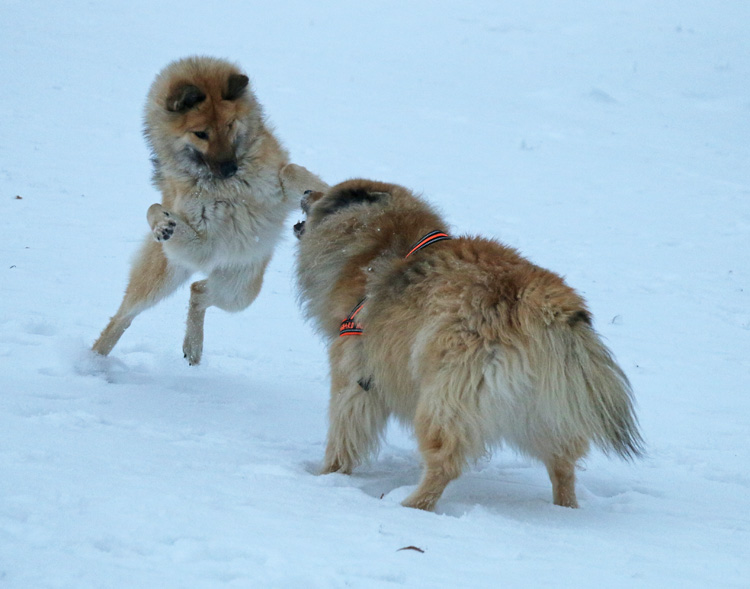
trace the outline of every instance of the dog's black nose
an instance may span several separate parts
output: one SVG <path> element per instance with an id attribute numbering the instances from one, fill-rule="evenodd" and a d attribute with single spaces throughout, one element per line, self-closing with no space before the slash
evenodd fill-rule
<path id="1" fill-rule="evenodd" d="M 221 162 L 219 165 L 219 170 L 221 177 L 225 179 L 233 177 L 237 173 L 238 167 L 235 161 L 229 160 L 230 161 Z"/>

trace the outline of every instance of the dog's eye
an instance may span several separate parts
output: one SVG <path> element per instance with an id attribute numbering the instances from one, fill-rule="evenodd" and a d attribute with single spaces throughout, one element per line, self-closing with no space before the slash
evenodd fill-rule
<path id="1" fill-rule="evenodd" d="M 235 122 L 236 121 L 229 121 L 231 122 L 227 123 L 227 128 L 230 129 L 232 128 Z"/>
<path id="2" fill-rule="evenodd" d="M 202 140 L 207 140 L 208 138 L 208 133 L 204 131 L 195 131 L 194 134 L 197 137 Z"/>

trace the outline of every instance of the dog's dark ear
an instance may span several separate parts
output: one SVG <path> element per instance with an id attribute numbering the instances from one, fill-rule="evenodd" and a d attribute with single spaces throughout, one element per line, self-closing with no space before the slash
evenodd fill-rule
<path id="1" fill-rule="evenodd" d="M 321 204 L 320 214 L 324 215 L 328 215 L 352 205 L 365 203 L 370 204 L 380 202 L 390 197 L 390 194 L 386 192 L 368 191 L 363 188 L 357 188 L 353 189 L 347 189 L 339 191 L 331 195 L 331 197 Z"/>
<path id="2" fill-rule="evenodd" d="M 240 74 L 231 74 L 228 79 L 227 88 L 222 97 L 225 100 L 233 101 L 241 97 L 244 93 L 249 83 L 249 79 L 246 75 Z"/>
<path id="3" fill-rule="evenodd" d="M 196 86 L 189 84 L 183 84 L 175 88 L 170 94 L 166 102 L 166 109 L 171 112 L 184 112 L 192 108 L 206 99 L 206 95 Z"/>

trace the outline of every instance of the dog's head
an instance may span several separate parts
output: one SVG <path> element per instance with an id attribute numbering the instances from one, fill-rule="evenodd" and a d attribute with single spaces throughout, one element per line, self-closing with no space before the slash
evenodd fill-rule
<path id="1" fill-rule="evenodd" d="M 171 64 L 157 77 L 150 95 L 146 112 L 146 135 L 152 145 L 157 160 L 169 159 L 180 169 L 193 177 L 222 181 L 231 178 L 237 174 L 249 145 L 259 129 L 261 118 L 260 108 L 249 86 L 249 78 L 228 62 L 211 58 L 188 58 Z"/>
<path id="2" fill-rule="evenodd" d="M 294 225 L 294 233 L 297 238 L 301 238 L 307 227 L 315 227 L 337 213 L 350 212 L 352 207 L 363 205 L 367 206 L 385 203 L 391 196 L 393 185 L 359 179 L 347 181 L 335 186 L 324 192 L 309 190 L 305 192 L 300 204 L 302 211 L 306 215 L 306 219 Z"/>

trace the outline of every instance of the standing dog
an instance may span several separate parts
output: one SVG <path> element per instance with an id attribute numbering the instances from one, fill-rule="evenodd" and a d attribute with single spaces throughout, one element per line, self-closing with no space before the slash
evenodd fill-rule
<path id="1" fill-rule="evenodd" d="M 285 218 L 296 203 L 286 199 L 280 185 L 279 171 L 288 161 L 287 153 L 266 126 L 262 109 L 251 90 L 248 77 L 230 62 L 207 57 L 192 57 L 170 63 L 155 79 L 148 95 L 145 111 L 145 136 L 152 150 L 154 170 L 153 181 L 162 194 L 162 203 L 152 205 L 146 213 L 151 232 L 134 261 L 122 304 L 93 346 L 95 352 L 107 356 L 136 315 L 173 292 L 195 272 L 203 272 L 208 278 L 192 283 L 183 353 L 190 364 L 198 364 L 202 357 L 204 316 L 207 308 L 213 305 L 228 311 L 239 311 L 249 306 L 259 293 L 265 269 L 271 257 Z"/>
<path id="2" fill-rule="evenodd" d="M 463 237 L 448 239 L 445 223 L 431 207 L 402 186 L 364 180 L 351 180 L 320 192 L 308 193 L 301 202 L 307 219 L 294 227 L 299 240 L 297 276 L 307 314 L 328 340 L 331 376 L 330 424 L 323 472 L 349 472 L 376 450 L 389 414 L 414 425 L 424 463 L 422 482 L 403 505 L 432 511 L 448 483 L 459 476 L 465 464 L 503 442 L 545 463 L 553 486 L 554 504 L 576 508 L 575 463 L 588 452 L 590 443 L 626 458 L 640 456 L 642 446 L 628 381 L 592 327 L 591 317 L 582 298 L 557 275 L 528 262 L 514 250 L 489 239 Z M 320 180 L 292 164 L 281 171 L 286 190 L 298 192 L 319 186 Z"/>

